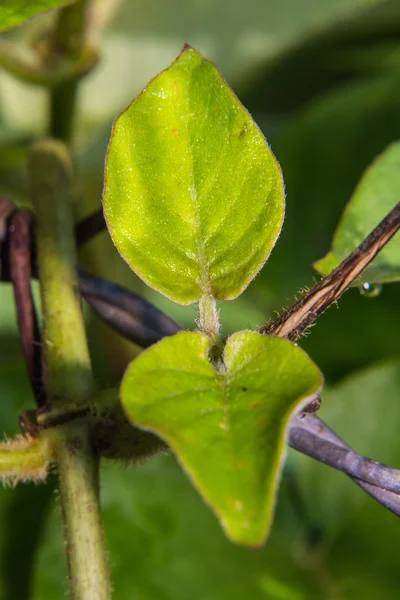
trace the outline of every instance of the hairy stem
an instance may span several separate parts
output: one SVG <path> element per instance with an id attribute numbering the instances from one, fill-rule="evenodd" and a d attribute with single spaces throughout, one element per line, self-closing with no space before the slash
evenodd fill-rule
<path id="1" fill-rule="evenodd" d="M 300 337 L 306 329 L 310 327 L 318 317 L 340 297 L 361 274 L 384 247 L 400 229 L 400 202 L 392 210 L 356 249 L 335 269 L 308 292 L 292 307 L 276 320 L 261 328 L 260 333 L 277 336 L 294 341 Z"/>
<path id="2" fill-rule="evenodd" d="M 38 259 L 44 327 L 43 343 L 47 378 L 47 400 L 51 410 L 84 404 L 93 391 L 93 382 L 85 332 L 75 274 L 76 254 L 70 199 L 71 166 L 67 150 L 60 142 L 45 140 L 35 145 L 30 163 L 30 173 L 33 203 L 36 211 L 38 244 Z M 101 521 L 98 492 L 98 460 L 91 443 L 90 417 L 84 417 L 55 428 L 48 432 L 54 444 L 59 477 L 69 569 L 71 593 L 73 600 L 107 600 L 110 596 L 110 588 Z"/>
<path id="3" fill-rule="evenodd" d="M 199 322 L 200 330 L 215 341 L 218 337 L 220 326 L 216 304 L 216 300 L 212 295 L 204 294 L 199 301 Z"/>
<path id="4" fill-rule="evenodd" d="M 51 447 L 46 438 L 34 442 L 21 437 L 7 442 L 0 443 L 0 480 L 5 483 L 15 484 L 19 481 L 34 481 L 45 480 L 47 473 L 47 467 L 51 461 L 52 457 Z"/>
<path id="5" fill-rule="evenodd" d="M 46 369 L 47 391 L 52 398 L 51 403 L 63 406 L 67 402 L 77 404 L 84 402 L 92 391 L 91 367 L 76 281 L 76 257 L 73 224 L 70 202 L 72 167 L 68 152 L 62 144 L 51 140 L 45 140 L 34 147 L 30 164 L 32 198 L 36 214 L 38 245 L 38 257 L 42 296 L 42 308 L 45 316 L 43 336 L 44 351 L 46 356 Z"/>
<path id="6" fill-rule="evenodd" d="M 108 600 L 110 596 L 110 586 L 104 548 L 104 539 L 99 502 L 99 461 L 95 458 L 87 425 L 82 418 L 82 422 L 76 421 L 57 429 L 55 433 L 56 438 L 57 468 L 59 477 L 63 516 L 67 546 L 67 553 L 71 593 L 72 600 Z"/>

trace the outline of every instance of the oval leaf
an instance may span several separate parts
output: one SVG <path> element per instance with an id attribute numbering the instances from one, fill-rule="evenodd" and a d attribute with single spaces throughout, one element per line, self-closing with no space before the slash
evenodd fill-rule
<path id="1" fill-rule="evenodd" d="M 379 223 L 396 205 L 399 201 L 400 195 L 400 142 L 396 142 L 388 147 L 372 164 L 366 171 L 348 204 L 333 238 L 332 250 L 323 258 L 312 265 L 323 275 L 327 275 L 343 261 L 369 234 Z M 364 282 L 375 283 L 386 283 L 400 280 L 400 235 L 396 234 L 392 240 L 383 248 L 360 279 Z"/>
<path id="2" fill-rule="evenodd" d="M 156 77 L 117 120 L 114 126 L 107 157 L 103 200 L 107 223 L 115 245 L 133 270 L 152 287 L 181 304 L 193 303 L 206 293 L 220 299 L 234 298 L 247 286 L 266 260 L 280 232 L 284 213 L 284 190 L 280 169 L 261 132 L 225 82 L 215 66 L 190 47 L 186 47 L 173 65 Z"/>
<path id="3" fill-rule="evenodd" d="M 27 0 L 2 0 L 0 8 L 0 30 L 3 30 L 17 26 L 39 13 L 74 2 L 76 0 L 30 0 L 28 3 Z"/>
<path id="4" fill-rule="evenodd" d="M 265 336 L 252 332 L 240 332 L 229 338 L 224 351 L 223 366 L 216 370 L 208 359 L 209 339 L 202 333 L 184 332 L 163 340 L 140 355 L 129 367 L 124 377 L 121 390 L 122 403 L 131 421 L 158 434 L 167 441 L 205 499 L 216 512 L 228 536 L 236 542 L 258 546 L 264 541 L 271 525 L 278 483 L 285 451 L 286 433 L 290 417 L 304 405 L 305 399 L 318 390 L 321 384 L 321 375 L 317 367 L 302 350 L 287 340 Z"/>

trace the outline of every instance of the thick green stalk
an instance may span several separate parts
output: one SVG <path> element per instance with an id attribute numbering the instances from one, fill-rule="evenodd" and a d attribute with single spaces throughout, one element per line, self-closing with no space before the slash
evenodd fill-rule
<path id="1" fill-rule="evenodd" d="M 51 42 L 48 62 L 57 61 L 57 57 L 74 61 L 78 60 L 84 51 L 88 4 L 88 0 L 77 0 L 79 1 L 63 8 L 60 11 Z M 52 90 L 50 98 L 50 135 L 69 143 L 71 139 L 73 130 L 78 81 L 72 80 L 58 86 Z"/>
<path id="2" fill-rule="evenodd" d="M 73 220 L 71 209 L 71 189 L 72 167 L 70 156 L 64 145 L 52 140 L 37 143 L 33 151 L 30 164 L 32 198 L 36 214 L 38 238 L 39 265 L 42 294 L 42 306 L 45 317 L 43 339 L 46 357 L 46 385 L 48 394 L 52 396 L 52 408 L 57 404 L 61 407 L 68 403 L 80 404 L 85 401 L 92 390 L 91 368 L 90 361 L 76 280 L 76 268 L 77 260 L 74 237 Z"/>
<path id="3" fill-rule="evenodd" d="M 46 388 L 48 401 L 52 416 L 59 409 L 64 415 L 69 406 L 76 412 L 76 406 L 85 404 L 93 391 L 93 382 L 85 332 L 75 275 L 76 255 L 70 197 L 71 165 L 68 152 L 62 143 L 52 140 L 45 140 L 34 145 L 30 165 L 30 174 L 33 204 L 36 212 L 39 272 L 44 328 L 43 340 L 47 383 Z M 59 478 L 67 548 L 71 592 L 73 600 L 109 600 L 110 589 L 98 495 L 98 461 L 91 444 L 90 417 L 82 417 L 48 431 L 49 436 L 54 445 Z"/>
<path id="4" fill-rule="evenodd" d="M 89 428 L 83 419 L 81 423 L 76 421 L 57 429 L 55 433 L 56 440 L 57 462 L 66 542 L 71 594 L 72 600 L 110 600 L 110 585 L 104 545 L 104 537 L 99 502 L 98 468 L 100 463 L 94 455 L 91 444 Z"/>

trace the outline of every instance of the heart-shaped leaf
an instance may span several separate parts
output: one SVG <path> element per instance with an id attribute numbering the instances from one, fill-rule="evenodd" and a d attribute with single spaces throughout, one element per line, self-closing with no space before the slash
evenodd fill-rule
<path id="1" fill-rule="evenodd" d="M 28 2 L 25 0 L 2 0 L 0 4 L 0 30 L 3 30 L 20 25 L 25 21 L 39 13 L 71 3 L 77 0 L 31 0 Z"/>
<path id="2" fill-rule="evenodd" d="M 332 249 L 328 254 L 313 265 L 322 275 L 326 275 L 340 264 L 367 236 L 396 205 L 399 201 L 400 195 L 400 141 L 389 146 L 372 164 L 366 171 L 357 187 L 344 212 L 333 239 Z M 384 247 L 361 277 L 362 281 L 372 283 L 385 283 L 400 280 L 400 235 L 396 234 L 394 238 Z"/>
<path id="3" fill-rule="evenodd" d="M 129 367 L 124 377 L 121 390 L 122 403 L 129 418 L 136 424 L 157 433 L 168 442 L 206 501 L 213 507 L 229 537 L 239 543 L 258 545 L 263 542 L 270 528 L 281 467 L 284 458 L 286 433 L 290 417 L 304 405 L 305 399 L 318 390 L 321 384 L 321 375 L 317 367 L 302 350 L 287 340 L 265 336 L 252 332 L 240 332 L 230 337 L 225 345 L 222 363 L 214 367 L 209 360 L 210 340 L 203 333 L 183 332 L 163 340 L 140 355 Z"/>
<path id="4" fill-rule="evenodd" d="M 284 211 L 284 191 L 280 169 L 261 132 L 213 65 L 192 48 L 186 47 L 172 66 L 157 76 L 116 121 L 108 150 L 103 198 L 106 219 L 114 243 L 131 268 L 152 287 L 181 304 L 192 304 L 204 294 L 211 295 L 218 299 L 229 299 L 238 296 L 257 273 L 267 258 L 280 232 Z"/>

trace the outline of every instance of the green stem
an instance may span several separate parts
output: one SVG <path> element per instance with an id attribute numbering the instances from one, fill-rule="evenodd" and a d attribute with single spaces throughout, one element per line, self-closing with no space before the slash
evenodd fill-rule
<path id="1" fill-rule="evenodd" d="M 88 0 L 78 0 L 78 2 L 60 9 L 52 40 L 49 61 L 56 61 L 60 56 L 64 59 L 78 60 L 85 48 L 85 39 L 87 16 Z M 73 130 L 78 80 L 71 80 L 60 85 L 52 90 L 50 98 L 50 135 L 67 143 L 71 141 Z"/>
<path id="2" fill-rule="evenodd" d="M 99 462 L 94 455 L 91 444 L 89 428 L 83 419 L 81 423 L 76 421 L 55 430 L 56 442 L 57 466 L 59 476 L 63 518 L 64 522 L 72 600 L 108 600 L 110 596 L 110 586 L 104 546 L 104 539 L 99 502 L 99 478 L 98 474 Z"/>
<path id="3" fill-rule="evenodd" d="M 204 294 L 199 301 L 199 324 L 201 331 L 210 337 L 214 341 L 216 341 L 218 337 L 220 326 L 217 308 L 216 307 L 216 300 L 212 295 Z"/>
<path id="4" fill-rule="evenodd" d="M 37 64 L 17 54 L 13 44 L 5 41 L 0 41 L 0 67 L 4 69 L 9 73 L 27 83 L 52 88 L 56 88 L 76 80 L 85 75 L 94 67 L 97 61 L 97 53 L 91 48 L 87 48 L 77 61 L 62 63 L 54 68 L 47 68 Z"/>
<path id="5" fill-rule="evenodd" d="M 46 385 L 48 393 L 52 398 L 52 406 L 58 405 L 62 407 L 66 402 L 78 405 L 84 402 L 92 391 L 92 380 L 90 374 L 90 361 L 76 280 L 76 269 L 77 259 L 75 247 L 73 221 L 71 209 L 71 189 L 72 167 L 70 156 L 64 145 L 52 140 L 46 140 L 35 145 L 30 162 L 32 197 L 36 214 L 38 239 L 39 265 L 42 295 L 42 306 L 45 317 L 43 341 L 46 355 Z"/>
<path id="6" fill-rule="evenodd" d="M 80 302 L 75 279 L 76 254 L 70 198 L 71 165 L 68 152 L 62 143 L 52 140 L 45 140 L 35 145 L 30 163 L 30 174 L 33 204 L 36 212 L 39 272 L 44 328 L 44 351 L 47 383 L 46 392 L 51 411 L 58 408 L 63 412 L 68 405 L 75 407 L 86 403 L 93 392 L 94 387 Z M 54 444 L 59 477 L 69 569 L 71 592 L 73 600 L 109 600 L 110 588 L 101 521 L 98 492 L 98 460 L 91 443 L 91 417 L 82 417 L 72 422 L 50 429 L 47 433 Z"/>

